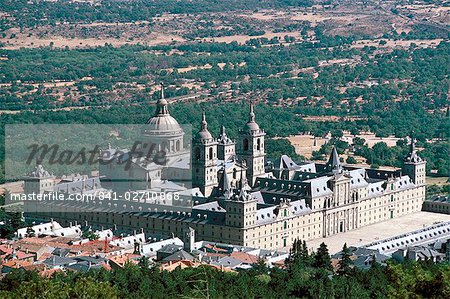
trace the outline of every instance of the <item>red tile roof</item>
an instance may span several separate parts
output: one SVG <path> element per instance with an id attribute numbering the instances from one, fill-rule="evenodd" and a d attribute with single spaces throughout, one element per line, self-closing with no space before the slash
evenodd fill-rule
<path id="1" fill-rule="evenodd" d="M 246 264 L 256 264 L 258 261 L 258 257 L 247 253 L 241 252 L 232 252 L 230 256 L 231 257 L 236 259 Z"/>
<path id="2" fill-rule="evenodd" d="M 34 263 L 24 260 L 19 260 L 15 259 L 4 263 L 3 266 L 4 267 L 14 268 L 17 269 L 23 267 L 32 265 Z"/>

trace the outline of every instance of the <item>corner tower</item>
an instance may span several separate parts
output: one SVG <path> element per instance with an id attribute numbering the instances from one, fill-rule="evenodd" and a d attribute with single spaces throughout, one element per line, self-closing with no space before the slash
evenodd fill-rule
<path id="1" fill-rule="evenodd" d="M 192 153 L 192 172 L 193 187 L 199 187 L 203 194 L 207 197 L 211 195 L 213 188 L 217 186 L 218 182 L 217 175 L 217 142 L 208 130 L 205 112 L 203 110 L 202 116 L 201 129 L 196 135 L 193 140 Z"/>
<path id="2" fill-rule="evenodd" d="M 248 182 L 252 187 L 255 182 L 256 178 L 265 175 L 265 147 L 264 138 L 266 134 L 258 125 L 255 120 L 254 106 L 251 101 L 250 106 L 249 120 L 239 134 L 239 139 L 237 149 L 237 155 L 246 165 L 247 169 L 246 173 Z"/>
<path id="3" fill-rule="evenodd" d="M 32 171 L 24 177 L 24 194 L 41 194 L 47 191 L 53 191 L 55 184 L 55 177 L 46 170 L 44 168 L 39 160 L 38 160 L 35 167 L 33 171 Z"/>
<path id="4" fill-rule="evenodd" d="M 410 177 L 414 184 L 419 185 L 425 185 L 426 171 L 426 162 L 422 158 L 418 156 L 415 145 L 416 141 L 414 138 L 414 131 L 412 131 L 410 136 L 411 140 L 409 154 L 405 157 L 402 169 L 402 172 Z"/>
<path id="5" fill-rule="evenodd" d="M 224 207 L 226 210 L 226 216 L 225 218 L 227 226 L 235 227 L 244 228 L 255 225 L 256 221 L 257 205 L 257 199 L 252 197 L 249 192 L 251 188 L 246 184 L 245 180 L 241 180 L 240 187 L 237 191 L 237 193 L 232 195 L 232 196 L 224 201 Z"/>

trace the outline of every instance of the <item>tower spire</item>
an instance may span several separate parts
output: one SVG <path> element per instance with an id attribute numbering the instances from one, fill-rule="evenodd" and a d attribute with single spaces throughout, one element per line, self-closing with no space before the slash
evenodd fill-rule
<path id="1" fill-rule="evenodd" d="M 416 140 L 414 137 L 414 130 L 411 130 L 410 137 L 411 141 L 410 142 L 410 148 L 409 152 L 405 158 L 402 168 L 402 172 L 410 177 L 413 183 L 417 185 L 425 185 L 426 162 L 418 155 L 416 147 Z"/>
<path id="2" fill-rule="evenodd" d="M 197 135 L 200 140 L 208 140 L 213 139 L 213 138 L 207 127 L 208 125 L 206 119 L 206 115 L 205 110 L 203 107 L 202 115 L 201 128 Z"/>
<path id="3" fill-rule="evenodd" d="M 220 134 L 221 138 L 226 137 L 225 125 L 224 127 L 223 123 L 220 130 Z M 225 116 L 224 112 L 222 115 L 222 120 L 224 120 Z"/>
<path id="4" fill-rule="evenodd" d="M 232 194 L 231 184 L 229 180 L 228 175 L 226 171 L 225 163 L 223 164 L 222 173 L 223 171 L 221 183 L 220 187 L 223 195 L 227 198 L 230 198 Z"/>
<path id="5" fill-rule="evenodd" d="M 342 171 L 342 166 L 340 162 L 339 155 L 338 156 L 337 150 L 335 146 L 334 145 L 327 165 L 330 171 L 331 171 L 334 173 L 341 173 Z"/>
<path id="6" fill-rule="evenodd" d="M 201 130 L 203 131 L 207 131 L 207 126 L 206 115 L 205 110 L 203 107 L 202 115 Z"/>
<path id="7" fill-rule="evenodd" d="M 219 139 L 218 137 L 218 142 L 221 144 L 227 144 L 231 143 L 231 139 L 229 138 L 228 137 L 226 133 L 226 129 L 224 125 L 222 123 L 220 130 Z M 222 119 L 224 119 L 224 114 L 222 114 Z"/>
<path id="8" fill-rule="evenodd" d="M 250 106 L 249 121 L 251 122 L 255 122 L 254 104 L 253 101 L 250 101 Z"/>
<path id="9" fill-rule="evenodd" d="M 239 188 L 240 189 L 244 189 L 247 184 L 247 180 L 245 176 L 243 174 L 243 168 L 241 167 L 240 173 Z"/>
<path id="10" fill-rule="evenodd" d="M 412 129 L 410 135 L 411 142 L 410 145 L 410 153 L 411 153 L 415 152 L 416 148 L 415 150 L 415 145 L 416 141 L 414 137 L 414 129 Z"/>
<path id="11" fill-rule="evenodd" d="M 405 162 L 409 162 L 418 163 L 424 161 L 418 156 L 416 148 L 416 140 L 414 137 L 414 130 L 411 130 L 410 136 L 410 140 L 411 139 L 409 152 L 405 159 Z"/>
<path id="12" fill-rule="evenodd" d="M 253 136 L 253 134 L 255 131 L 260 131 L 259 125 L 257 124 L 255 120 L 254 105 L 253 101 L 250 101 L 250 108 L 249 115 L 249 119 L 246 124 L 244 128 L 244 131 L 248 133 L 250 132 Z"/>
<path id="13" fill-rule="evenodd" d="M 156 115 L 167 115 L 169 114 L 167 108 L 168 103 L 166 99 L 165 98 L 164 91 L 164 87 L 163 83 L 160 84 L 161 90 L 161 96 L 159 100 L 157 102 L 157 106 Z"/>

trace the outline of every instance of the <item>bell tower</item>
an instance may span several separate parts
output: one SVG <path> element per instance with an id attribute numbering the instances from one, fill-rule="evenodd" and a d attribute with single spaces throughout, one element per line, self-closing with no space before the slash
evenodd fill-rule
<path id="1" fill-rule="evenodd" d="M 255 182 L 256 178 L 265 175 L 265 147 L 264 138 L 266 134 L 258 125 L 255 120 L 254 106 L 251 101 L 250 106 L 249 120 L 239 133 L 239 140 L 237 148 L 237 154 L 239 158 L 248 167 L 246 172 L 248 182 L 252 187 Z"/>
<path id="2" fill-rule="evenodd" d="M 193 187 L 199 187 L 203 194 L 207 197 L 211 195 L 213 188 L 217 186 L 218 182 L 217 173 L 217 141 L 212 136 L 209 130 L 208 132 L 205 111 L 203 111 L 202 116 L 201 128 L 194 138 L 192 149 L 192 171 Z"/>

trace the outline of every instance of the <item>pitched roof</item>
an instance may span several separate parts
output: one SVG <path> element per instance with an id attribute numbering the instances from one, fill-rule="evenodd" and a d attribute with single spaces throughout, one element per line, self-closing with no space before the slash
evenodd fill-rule
<path id="1" fill-rule="evenodd" d="M 167 244 L 157 251 L 158 252 L 163 253 L 167 253 L 172 254 L 180 250 L 184 246 L 173 244 Z"/>
<path id="2" fill-rule="evenodd" d="M 43 261 L 44 264 L 51 266 L 63 266 L 76 263 L 77 261 L 73 259 L 64 257 L 56 256 L 54 255 L 50 257 Z"/>
<path id="3" fill-rule="evenodd" d="M 54 255 L 59 256 L 66 257 L 70 251 L 68 248 L 57 248 L 51 253 Z"/>
<path id="4" fill-rule="evenodd" d="M 2 245 L 4 244 L 0 245 L 0 256 L 5 256 L 11 254 L 13 251 L 13 249 L 9 247 L 7 246 L 9 245 Z"/>
<path id="5" fill-rule="evenodd" d="M 219 182 L 219 191 L 227 198 L 229 198 L 232 194 L 231 184 L 227 173 L 225 167 L 222 170 L 222 175 Z"/>
<path id="6" fill-rule="evenodd" d="M 182 269 L 190 267 L 195 267 L 199 266 L 197 265 L 198 263 L 191 261 L 177 261 L 172 263 L 172 262 L 161 265 L 160 268 L 161 270 L 172 271 L 179 267 L 180 268 Z"/>
<path id="7" fill-rule="evenodd" d="M 230 256 L 246 264 L 254 264 L 258 262 L 258 257 L 254 255 L 249 254 L 244 252 L 232 252 Z"/>
<path id="8" fill-rule="evenodd" d="M 337 152 L 337 150 L 335 146 L 333 146 L 333 148 L 326 166 L 327 166 L 327 171 L 338 173 L 342 172 L 342 166 L 340 162 L 339 156 Z"/>
<path id="9" fill-rule="evenodd" d="M 187 252 L 183 250 L 180 250 L 164 258 L 163 261 L 177 261 L 186 260 L 193 261 L 194 259 L 194 257 L 190 254 Z"/>
<path id="10" fill-rule="evenodd" d="M 130 262 L 136 264 L 138 263 L 138 259 L 142 258 L 141 257 L 140 255 L 134 254 L 122 254 L 124 255 L 112 256 L 108 257 L 108 260 L 113 263 L 119 266 L 120 267 L 122 267 L 126 264 L 124 263 Z"/>
<path id="11" fill-rule="evenodd" d="M 72 265 L 68 265 L 67 268 L 68 269 L 80 272 L 86 272 L 92 269 L 98 269 L 102 268 L 102 265 L 100 264 L 90 264 L 87 262 L 80 262 Z"/>
<path id="12" fill-rule="evenodd" d="M 34 263 L 24 260 L 10 260 L 10 261 L 3 263 L 3 267 L 13 268 L 17 269 L 23 267 L 32 265 Z"/>
<path id="13" fill-rule="evenodd" d="M 215 262 L 210 263 L 213 265 L 226 267 L 233 268 L 242 264 L 243 262 L 237 259 L 230 256 L 225 256 L 227 257 L 224 257 Z"/>

